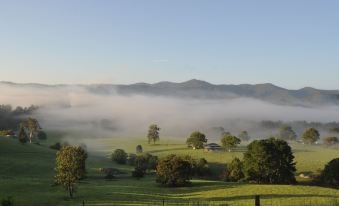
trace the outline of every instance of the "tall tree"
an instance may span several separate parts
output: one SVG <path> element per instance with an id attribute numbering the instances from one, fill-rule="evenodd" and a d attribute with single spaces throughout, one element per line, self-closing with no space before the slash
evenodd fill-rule
<path id="1" fill-rule="evenodd" d="M 58 153 L 57 151 L 56 160 L 56 169 L 55 167 L 56 174 L 54 178 L 56 183 L 61 185 L 66 188 L 69 194 L 70 198 L 73 198 L 76 183 L 85 176 L 86 171 L 85 168 L 85 162 L 87 158 L 86 152 L 80 147 L 68 146 L 62 148 Z"/>
<path id="2" fill-rule="evenodd" d="M 151 141 L 152 142 L 153 140 L 154 145 L 157 140 L 158 142 L 160 138 L 159 136 L 159 132 L 160 128 L 155 124 L 153 124 L 149 126 L 148 135 L 147 134 L 148 140 L 149 145 Z"/>
<path id="3" fill-rule="evenodd" d="M 230 135 L 228 134 L 224 134 L 224 135 L 221 139 L 221 143 L 225 150 L 229 150 L 227 151 L 231 152 L 231 149 L 237 147 L 241 142 L 241 140 L 235 136 Z"/>
<path id="4" fill-rule="evenodd" d="M 318 131 L 314 128 L 310 128 L 306 130 L 305 131 L 302 136 L 302 139 L 304 143 L 309 144 L 313 144 L 320 139 L 320 135 Z"/>
<path id="5" fill-rule="evenodd" d="M 22 122 L 21 125 L 21 126 L 27 130 L 29 135 L 28 134 L 29 138 L 29 142 L 32 143 L 32 141 L 35 136 L 41 127 L 40 126 L 38 120 L 37 120 L 33 118 L 28 118 L 28 119 Z"/>
<path id="6" fill-rule="evenodd" d="M 204 148 L 204 145 L 207 141 L 205 134 L 198 132 L 200 131 L 197 131 L 193 132 L 187 140 L 186 143 L 188 146 L 193 148 L 194 149 L 200 149 Z"/>
<path id="7" fill-rule="evenodd" d="M 283 183 L 290 184 L 296 182 L 294 173 L 296 171 L 293 153 L 291 148 L 286 141 L 280 139 L 270 138 L 271 139 L 260 140 L 256 140 L 251 143 L 247 147 L 247 151 L 244 155 L 244 159 L 243 161 L 245 174 L 248 180 L 254 181 L 258 183 L 285 184 Z"/>
<path id="8" fill-rule="evenodd" d="M 296 140 L 297 136 L 295 132 L 294 131 L 291 126 L 287 125 L 284 125 L 280 127 L 279 132 L 279 133 L 278 137 L 281 139 L 288 141 L 292 140 Z"/>

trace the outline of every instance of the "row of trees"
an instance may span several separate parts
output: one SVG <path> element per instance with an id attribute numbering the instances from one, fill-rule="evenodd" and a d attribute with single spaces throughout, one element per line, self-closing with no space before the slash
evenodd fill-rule
<path id="1" fill-rule="evenodd" d="M 206 135 L 198 131 L 194 131 L 196 132 L 191 133 L 190 137 L 186 140 L 186 144 L 194 149 L 203 149 L 208 140 L 206 137 Z M 241 139 L 235 136 L 228 132 L 223 132 L 223 133 L 221 136 L 221 144 L 225 150 L 228 150 L 229 152 L 234 148 L 241 143 Z M 247 132 L 244 132 L 243 135 L 244 136 L 248 137 L 248 136 Z"/>
<path id="2" fill-rule="evenodd" d="M 305 130 L 301 137 L 301 140 L 306 144 L 313 144 L 320 140 L 320 134 L 318 130 L 314 128 L 310 128 Z M 295 132 L 292 128 L 292 127 L 287 125 L 283 125 L 279 130 L 278 138 L 288 141 L 292 141 L 297 139 L 297 136 Z M 338 143 L 338 138 L 334 136 L 330 136 L 323 138 L 323 143 L 326 145 L 332 145 Z M 337 128 L 332 128 L 332 132 L 334 133 L 337 132 Z M 339 134 L 339 129 L 338 132 Z"/>

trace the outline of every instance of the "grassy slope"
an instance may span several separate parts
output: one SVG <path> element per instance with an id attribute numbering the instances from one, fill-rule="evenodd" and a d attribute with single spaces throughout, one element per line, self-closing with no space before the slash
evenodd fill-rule
<path id="1" fill-rule="evenodd" d="M 234 205 L 253 205 L 252 197 L 256 194 L 263 194 L 263 203 L 270 205 L 302 205 L 306 203 L 322 203 L 327 204 L 334 199 L 339 199 L 339 191 L 331 189 L 316 187 L 302 186 L 261 185 L 239 184 L 233 184 L 216 181 L 210 181 L 194 180 L 193 187 L 181 188 L 169 188 L 159 187 L 152 176 L 139 180 L 132 179 L 129 174 L 123 175 L 112 181 L 105 181 L 97 169 L 101 167 L 119 167 L 126 171 L 133 169 L 127 166 L 121 167 L 113 164 L 103 156 L 113 148 L 123 148 L 132 153 L 138 143 L 143 144 L 144 150 L 162 156 L 169 153 L 184 154 L 190 154 L 196 157 L 204 157 L 211 162 L 223 163 L 228 161 L 234 156 L 242 156 L 242 152 L 226 153 L 207 153 L 189 150 L 178 141 L 169 141 L 163 140 L 164 144 L 156 146 L 148 146 L 143 140 L 99 139 L 87 141 L 89 148 L 93 147 L 102 151 L 97 154 L 91 154 L 87 164 L 88 172 L 88 178 L 79 185 L 75 200 L 71 201 L 67 199 L 67 194 L 62 188 L 53 186 L 54 164 L 55 152 L 43 146 L 33 145 L 22 145 L 16 140 L 0 138 L 0 198 L 10 195 L 14 197 L 16 205 L 79 205 L 84 199 L 87 205 L 113 205 L 139 203 L 159 204 L 163 198 L 169 201 L 175 202 L 181 199 L 181 203 L 188 200 L 211 201 L 215 203 L 234 203 Z M 299 171 L 314 171 L 324 163 L 339 155 L 338 151 L 325 148 L 296 145 L 295 153 Z"/>

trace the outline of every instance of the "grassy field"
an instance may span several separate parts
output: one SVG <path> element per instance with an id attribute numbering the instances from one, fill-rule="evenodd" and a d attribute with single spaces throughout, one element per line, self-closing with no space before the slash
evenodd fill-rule
<path id="1" fill-rule="evenodd" d="M 0 137 L 0 198 L 12 196 L 16 205 L 24 206 L 29 205 L 81 205 L 84 200 L 86 205 L 162 205 L 163 198 L 166 205 L 188 205 L 193 203 L 201 205 L 254 205 L 253 196 L 257 194 L 262 196 L 262 205 L 280 205 L 284 206 L 291 205 L 330 205 L 339 199 L 339 190 L 303 185 L 263 185 L 227 183 L 220 181 L 210 181 L 194 179 L 191 187 L 173 188 L 161 187 L 155 183 L 155 177 L 151 176 L 138 180 L 130 178 L 131 167 L 116 165 L 106 157 L 113 149 L 122 148 L 129 152 L 135 152 L 135 146 L 140 143 L 146 151 L 161 157 L 171 153 L 180 154 L 190 154 L 196 158 L 205 157 L 210 163 L 222 165 L 228 162 L 235 156 L 241 157 L 245 147 L 243 146 L 231 153 L 227 152 L 207 153 L 200 150 L 196 151 L 186 148 L 183 139 L 163 138 L 159 145 L 148 145 L 144 139 L 126 138 L 114 138 L 85 140 L 89 150 L 89 158 L 87 162 L 88 178 L 80 183 L 74 200 L 69 200 L 64 189 L 53 184 L 55 151 L 46 147 L 59 139 L 54 136 L 40 145 L 22 145 L 17 140 Z M 338 150 L 316 146 L 307 146 L 299 144 L 292 144 L 296 158 L 298 172 L 315 172 L 331 159 L 339 156 Z M 127 173 L 109 181 L 104 179 L 102 174 L 97 170 L 102 167 L 117 167 Z"/>

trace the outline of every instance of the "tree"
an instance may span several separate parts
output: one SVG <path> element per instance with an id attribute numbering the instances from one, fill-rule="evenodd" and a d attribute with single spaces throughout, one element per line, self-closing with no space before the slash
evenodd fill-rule
<path id="1" fill-rule="evenodd" d="M 280 139 L 288 141 L 292 140 L 296 140 L 297 136 L 295 132 L 294 131 L 291 126 L 287 125 L 282 125 L 284 126 L 280 127 L 279 131 L 279 135 L 278 135 Z"/>
<path id="2" fill-rule="evenodd" d="M 38 139 L 41 140 L 46 140 L 47 138 L 47 134 L 43 131 L 39 131 L 37 134 Z"/>
<path id="3" fill-rule="evenodd" d="M 112 162 L 113 161 L 114 161 L 119 164 L 126 164 L 127 160 L 127 154 L 124 150 L 120 149 L 116 149 L 111 155 Z"/>
<path id="4" fill-rule="evenodd" d="M 20 127 L 20 130 L 18 136 L 19 141 L 23 144 L 27 143 L 28 139 L 28 137 L 26 133 L 24 128 L 22 127 Z"/>
<path id="5" fill-rule="evenodd" d="M 148 140 L 149 145 L 151 141 L 153 141 L 154 145 L 157 140 L 158 142 L 160 138 L 159 137 L 159 132 L 160 128 L 155 124 L 153 124 L 149 126 L 148 135 L 147 134 Z"/>
<path id="6" fill-rule="evenodd" d="M 235 136 L 230 135 L 226 134 L 222 137 L 221 142 L 221 143 L 224 148 L 230 152 L 231 152 L 231 149 L 236 147 L 237 145 L 241 143 L 241 140 Z"/>
<path id="7" fill-rule="evenodd" d="M 324 144 L 328 146 L 334 145 L 335 144 L 339 142 L 337 141 L 339 141 L 337 137 L 329 136 L 331 137 L 325 137 L 323 140 Z"/>
<path id="8" fill-rule="evenodd" d="M 195 174 L 200 177 L 209 176 L 211 173 L 211 171 L 208 164 L 207 160 L 203 158 L 201 158 L 197 161 L 196 165 Z"/>
<path id="9" fill-rule="evenodd" d="M 146 171 L 148 168 L 148 161 L 145 155 L 139 155 L 141 156 L 137 156 L 135 162 L 135 168 L 133 172 L 132 171 L 132 176 L 138 178 L 138 179 L 144 177 L 145 173 L 146 175 Z"/>
<path id="10" fill-rule="evenodd" d="M 147 162 L 147 168 L 145 168 L 149 171 L 152 170 L 156 170 L 156 167 L 158 163 L 158 157 L 150 154 L 149 153 L 145 153 L 147 154 L 143 155 L 145 158 Z"/>
<path id="11" fill-rule="evenodd" d="M 143 149 L 141 145 L 137 145 L 136 149 L 136 153 L 143 153 Z"/>
<path id="12" fill-rule="evenodd" d="M 321 184 L 328 185 L 326 186 L 338 187 L 339 183 L 339 158 L 337 158 L 332 160 L 325 166 L 325 167 L 320 176 L 320 180 Z"/>
<path id="13" fill-rule="evenodd" d="M 127 161 L 128 165 L 134 166 L 136 162 L 137 156 L 138 155 L 130 153 L 129 155 L 128 153 Z"/>
<path id="14" fill-rule="evenodd" d="M 29 142 L 32 143 L 32 141 L 36 134 L 39 130 L 40 128 L 41 130 L 39 123 L 36 119 L 32 118 L 28 118 L 28 119 L 24 121 L 21 123 L 21 127 L 25 128 L 28 131 L 29 135 L 28 134 L 29 138 Z"/>
<path id="15" fill-rule="evenodd" d="M 56 155 L 56 166 L 55 170 L 56 170 L 55 182 L 61 185 L 66 188 L 69 193 L 70 198 L 72 198 L 75 191 L 75 186 L 78 181 L 84 177 L 86 172 L 85 167 L 85 162 L 87 158 L 86 152 L 80 147 L 66 146 L 61 149 Z"/>
<path id="16" fill-rule="evenodd" d="M 247 131 L 243 131 L 238 135 L 240 140 L 243 141 L 249 141 L 251 137 L 249 135 Z"/>
<path id="17" fill-rule="evenodd" d="M 330 132 L 333 133 L 339 134 L 339 126 L 335 127 L 334 127 L 330 129 Z"/>
<path id="18" fill-rule="evenodd" d="M 194 149 L 200 149 L 204 148 L 204 143 L 208 142 L 207 141 L 205 134 L 198 132 L 200 131 L 196 131 L 194 132 L 193 132 L 187 140 L 186 143 L 188 146 L 193 148 Z"/>
<path id="19" fill-rule="evenodd" d="M 243 164 L 239 158 L 234 158 L 230 164 L 228 165 L 227 170 L 227 181 L 236 182 L 244 178 L 245 176 L 243 170 Z"/>
<path id="20" fill-rule="evenodd" d="M 304 131 L 306 132 L 303 133 L 302 138 L 303 142 L 307 144 L 313 144 L 317 141 L 319 140 L 320 136 L 319 131 L 314 128 L 310 128 Z"/>
<path id="21" fill-rule="evenodd" d="M 247 151 L 244 155 L 243 163 L 244 165 L 244 173 L 248 180 L 256 182 L 260 184 L 262 183 L 281 184 L 291 184 L 296 182 L 294 174 L 296 170 L 295 165 L 294 158 L 291 148 L 286 141 L 280 139 L 270 138 L 271 139 L 260 140 L 256 140 L 251 143 L 247 146 Z"/>
<path id="22" fill-rule="evenodd" d="M 157 182 L 163 185 L 172 186 L 184 186 L 189 184 L 192 177 L 192 173 L 193 168 L 191 166 L 190 162 L 186 160 L 179 156 L 172 154 L 160 160 L 158 164 L 156 169 L 157 175 L 156 182 Z"/>

